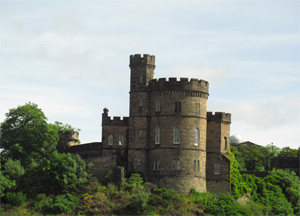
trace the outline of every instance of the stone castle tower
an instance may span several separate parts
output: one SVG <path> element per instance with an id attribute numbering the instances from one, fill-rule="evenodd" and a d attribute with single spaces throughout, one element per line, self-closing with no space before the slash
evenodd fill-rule
<path id="1" fill-rule="evenodd" d="M 112 119 L 108 115 L 108 109 L 103 109 L 102 120 L 102 143 L 94 143 L 72 147 L 71 151 L 87 156 L 84 152 L 97 148 L 97 161 L 101 160 L 100 166 L 108 163 L 112 156 L 116 156 L 127 164 L 128 172 L 141 172 L 147 181 L 153 182 L 159 186 L 177 190 L 186 194 L 193 187 L 199 191 L 222 192 L 230 192 L 230 159 L 227 153 L 230 148 L 230 131 L 231 115 L 227 113 L 216 112 L 215 114 L 207 111 L 207 101 L 209 93 L 209 85 L 207 81 L 195 79 L 182 78 L 178 80 L 174 78 L 167 78 L 154 79 L 155 56 L 135 54 L 130 56 L 130 67 L 131 71 L 130 86 L 130 106 L 129 117 L 116 117 Z"/>

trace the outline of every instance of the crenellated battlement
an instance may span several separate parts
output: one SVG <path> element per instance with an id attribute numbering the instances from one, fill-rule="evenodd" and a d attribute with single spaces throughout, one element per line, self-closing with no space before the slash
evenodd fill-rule
<path id="1" fill-rule="evenodd" d="M 74 132 L 72 131 L 61 131 L 57 132 L 59 133 L 59 139 L 70 140 L 77 140 L 78 142 L 79 133 L 75 131 Z"/>
<path id="2" fill-rule="evenodd" d="M 176 78 L 169 78 L 168 80 L 165 78 L 159 78 L 158 80 L 154 79 L 149 82 L 149 87 L 151 91 L 155 91 L 172 90 L 176 90 L 193 91 L 202 92 L 208 94 L 209 90 L 209 85 L 208 81 L 195 79 L 193 78 L 189 80 L 188 78 L 180 78 L 179 82 Z"/>
<path id="3" fill-rule="evenodd" d="M 109 110 L 106 108 L 103 109 L 102 120 L 102 126 L 128 126 L 129 122 L 129 117 L 123 117 L 123 120 L 121 117 L 117 117 L 115 116 L 112 120 L 110 116 L 108 116 L 108 114 Z"/>
<path id="4" fill-rule="evenodd" d="M 143 65 L 151 65 L 155 66 L 155 57 L 154 55 L 144 54 L 143 56 L 140 54 L 136 54 L 134 55 L 130 55 L 130 67 L 138 66 Z"/>
<path id="5" fill-rule="evenodd" d="M 215 114 L 214 114 L 211 112 L 207 112 L 207 121 L 213 121 L 218 123 L 223 122 L 231 123 L 231 114 L 229 113 L 219 112 L 215 112 Z"/>

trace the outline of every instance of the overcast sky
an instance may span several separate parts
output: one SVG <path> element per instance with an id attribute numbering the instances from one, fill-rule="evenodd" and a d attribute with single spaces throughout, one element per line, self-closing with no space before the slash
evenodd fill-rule
<path id="1" fill-rule="evenodd" d="M 300 119 L 300 0 L 180 0 L 154 0 L 150 1 L 134 0 L 93 1 L 85 0 L 50 0 L 46 1 L 32 0 L 0 0 L 0 123 L 5 119 L 5 115 L 9 110 L 30 101 L 37 104 L 45 112 L 49 122 L 60 121 L 81 129 L 80 138 L 82 143 L 97 141 L 101 141 L 101 116 L 103 108 L 108 107 L 110 116 L 129 116 L 129 55 L 138 53 L 156 55 L 155 78 L 166 77 L 187 77 L 207 80 L 210 84 L 210 95 L 208 101 L 208 111 L 224 111 L 232 114 L 231 134 L 237 134 L 248 140 L 261 145 L 273 144 L 279 147 L 289 146 L 293 148 L 299 148 Z"/>

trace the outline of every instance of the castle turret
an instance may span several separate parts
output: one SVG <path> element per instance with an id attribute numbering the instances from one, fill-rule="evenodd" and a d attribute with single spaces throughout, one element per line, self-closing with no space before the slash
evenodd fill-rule
<path id="1" fill-rule="evenodd" d="M 153 79 L 153 77 L 155 66 L 155 56 L 153 56 L 146 54 L 142 56 L 138 54 L 130 56 L 131 81 L 130 90 L 130 108 L 129 129 L 128 164 L 129 171 L 137 171 L 147 175 L 147 163 L 146 152 L 149 145 L 150 118 L 150 102 L 149 91 L 147 91 L 147 86 L 149 85 L 149 81 Z"/>
<path id="2" fill-rule="evenodd" d="M 221 112 L 217 112 L 214 114 L 211 112 L 207 112 L 207 143 L 206 147 L 207 153 L 207 162 L 206 166 L 207 184 L 207 190 L 213 192 L 219 193 L 220 192 L 230 192 L 230 158 L 227 153 L 230 149 L 230 134 L 231 114 Z"/>
<path id="3" fill-rule="evenodd" d="M 64 152 L 68 151 L 68 150 L 71 146 L 75 146 L 78 145 L 78 141 L 79 133 L 75 131 L 76 132 L 70 131 L 59 131 L 59 140 L 56 147 L 59 152 Z"/>

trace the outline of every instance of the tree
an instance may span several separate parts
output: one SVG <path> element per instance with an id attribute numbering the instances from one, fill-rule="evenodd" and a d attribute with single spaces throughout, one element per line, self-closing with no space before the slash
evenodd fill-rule
<path id="1" fill-rule="evenodd" d="M 295 149 L 291 149 L 290 147 L 286 147 L 282 148 L 278 155 L 280 157 L 297 157 L 298 153 L 299 150 Z"/>
<path id="2" fill-rule="evenodd" d="M 12 158 L 14 160 L 20 160 L 22 165 L 25 166 L 29 165 L 31 163 L 31 159 L 40 159 L 48 155 L 55 150 L 55 147 L 57 139 L 57 131 L 49 130 L 48 125 L 46 121 L 47 119 L 41 109 L 39 109 L 37 105 L 29 102 L 22 106 L 18 106 L 17 108 L 10 109 L 8 113 L 6 113 L 6 118 L 1 125 L 1 148 L 4 149 L 2 154 Z"/>

